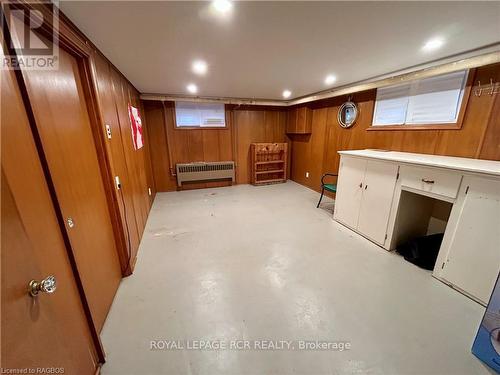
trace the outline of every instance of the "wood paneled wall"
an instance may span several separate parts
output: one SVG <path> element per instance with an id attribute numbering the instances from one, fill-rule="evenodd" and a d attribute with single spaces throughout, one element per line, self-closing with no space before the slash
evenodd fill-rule
<path id="1" fill-rule="evenodd" d="M 291 158 L 291 179 L 315 190 L 320 191 L 320 179 L 322 174 L 328 172 L 337 173 L 339 166 L 339 159 L 338 151 L 343 150 L 373 148 L 420 153 L 500 160 L 500 102 L 498 95 L 491 96 L 484 93 L 480 98 L 472 93 L 468 102 L 462 128 L 458 130 L 367 130 L 372 121 L 376 90 L 353 94 L 353 100 L 359 105 L 360 117 L 351 129 L 343 129 L 338 125 L 337 116 L 340 105 L 347 100 L 346 96 L 308 104 L 313 109 L 312 130 L 311 135 L 292 135 Z M 474 78 L 474 89 L 480 80 L 482 84 L 489 83 L 491 77 L 496 82 L 500 80 L 500 64 L 478 68 Z M 305 178 L 308 171 L 310 178 Z"/>
<path id="2" fill-rule="evenodd" d="M 105 57 L 96 51 L 93 57 L 94 65 L 93 70 L 102 129 L 105 134 L 105 125 L 110 125 L 112 134 L 111 139 L 106 139 L 105 146 L 112 174 L 109 178 L 119 177 L 121 186 L 120 190 L 115 189 L 114 193 L 120 212 L 122 232 L 119 240 L 124 248 L 128 249 L 130 260 L 124 265 L 127 273 L 131 273 L 139 245 L 155 192 L 149 152 L 149 141 L 147 125 L 143 122 L 144 147 L 138 150 L 134 149 L 128 110 L 128 103 L 140 109 L 143 118 L 145 113 L 141 108 L 142 103 L 139 99 L 139 93 Z M 151 188 L 151 196 L 147 190 Z"/>
<path id="3" fill-rule="evenodd" d="M 286 142 L 285 130 L 286 112 L 282 109 L 263 107 L 226 107 L 226 117 L 227 127 L 223 129 L 175 129 L 174 112 L 173 102 L 143 101 L 145 116 L 151 143 L 151 159 L 156 191 L 172 191 L 177 189 L 176 179 L 173 174 L 177 163 L 205 161 L 236 161 L 236 183 L 250 183 L 250 160 L 249 151 L 251 142 Z M 200 188 L 230 185 L 229 181 L 186 184 L 183 188 Z"/>
<path id="4" fill-rule="evenodd" d="M 467 104 L 462 128 L 458 130 L 367 130 L 371 124 L 376 94 L 375 89 L 352 95 L 359 107 L 360 113 L 357 123 L 350 129 L 343 129 L 338 125 L 337 116 L 340 105 L 346 101 L 348 97 L 339 97 L 307 104 L 313 109 L 312 134 L 286 136 L 286 109 L 269 107 L 228 107 L 226 116 L 228 123 L 227 129 L 188 130 L 175 128 L 173 102 L 144 101 L 146 120 L 150 134 L 152 167 L 157 191 L 176 191 L 176 181 L 168 167 L 182 162 L 234 160 L 237 164 L 237 184 L 249 183 L 249 151 L 251 142 L 290 142 L 290 165 L 289 178 L 315 190 L 320 191 L 320 179 L 323 173 L 339 171 L 339 150 L 374 148 L 420 153 L 500 160 L 500 100 L 498 96 L 483 95 L 479 98 L 472 93 Z M 500 64 L 477 68 L 473 82 L 473 90 L 480 82 L 500 81 Z M 229 184 L 224 182 L 193 184 L 190 188 L 219 186 Z"/>
<path id="5" fill-rule="evenodd" d="M 250 143 L 283 142 L 289 142 L 285 134 L 287 112 L 280 108 L 254 108 L 248 107 L 244 108 L 237 108 L 232 111 L 233 115 L 234 129 L 235 151 L 236 152 L 235 159 L 238 166 L 236 180 L 238 184 L 246 184 L 250 183 L 251 175 Z"/>

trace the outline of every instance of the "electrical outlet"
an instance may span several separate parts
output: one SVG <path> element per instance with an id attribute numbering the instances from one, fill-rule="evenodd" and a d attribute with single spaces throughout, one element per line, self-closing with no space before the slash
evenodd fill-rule
<path id="1" fill-rule="evenodd" d="M 148 193 L 150 197 L 152 195 L 152 191 L 151 188 L 148 187 Z"/>
<path id="2" fill-rule="evenodd" d="M 305 175 L 306 178 L 309 178 L 309 172 L 306 172 Z"/>

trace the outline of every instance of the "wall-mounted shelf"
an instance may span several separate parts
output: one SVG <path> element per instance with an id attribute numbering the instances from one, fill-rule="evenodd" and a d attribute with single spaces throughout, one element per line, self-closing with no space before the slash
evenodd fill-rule
<path id="1" fill-rule="evenodd" d="M 287 143 L 253 143 L 251 146 L 251 159 L 252 167 L 251 180 L 252 184 L 257 185 L 285 182 L 287 178 L 286 174 L 287 166 Z"/>

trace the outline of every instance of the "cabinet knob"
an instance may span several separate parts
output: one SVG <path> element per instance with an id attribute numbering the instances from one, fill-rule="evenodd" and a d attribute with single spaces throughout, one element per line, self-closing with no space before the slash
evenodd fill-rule
<path id="1" fill-rule="evenodd" d="M 429 184 L 433 184 L 436 182 L 433 180 L 427 180 L 429 179 L 422 178 L 422 182 Z"/>
<path id="2" fill-rule="evenodd" d="M 362 183 L 361 184 L 360 182 L 359 187 L 362 188 Z"/>

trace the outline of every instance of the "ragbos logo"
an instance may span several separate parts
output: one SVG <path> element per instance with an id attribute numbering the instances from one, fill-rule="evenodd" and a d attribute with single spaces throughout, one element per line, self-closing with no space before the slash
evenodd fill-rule
<path id="1" fill-rule="evenodd" d="M 2 1 L 1 14 L 2 31 L 4 38 L 4 44 L 1 67 L 5 69 L 54 70 L 58 68 L 59 46 L 59 35 L 58 31 L 59 21 L 57 4 L 53 2 L 32 2 Z"/>

